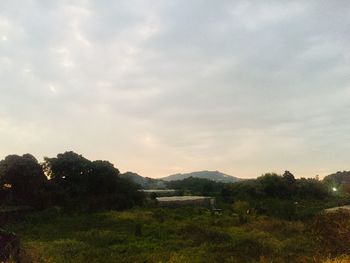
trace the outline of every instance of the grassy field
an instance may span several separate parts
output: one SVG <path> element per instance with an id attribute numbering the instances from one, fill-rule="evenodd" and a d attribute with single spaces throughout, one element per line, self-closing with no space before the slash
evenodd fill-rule
<path id="1" fill-rule="evenodd" d="M 183 208 L 171 209 L 149 208 L 140 208 L 121 212 L 110 211 L 94 213 L 64 214 L 54 209 L 42 212 L 34 213 L 19 222 L 7 226 L 6 228 L 17 233 L 21 239 L 23 250 L 22 256 L 25 262 L 322 262 L 349 262 L 347 258 L 338 258 L 338 261 L 334 261 L 327 256 L 320 253 L 308 234 L 304 223 L 295 221 L 291 222 L 264 217 L 250 217 L 246 224 L 240 225 L 237 216 L 228 211 L 220 215 L 213 215 L 207 210 L 199 208 Z"/>

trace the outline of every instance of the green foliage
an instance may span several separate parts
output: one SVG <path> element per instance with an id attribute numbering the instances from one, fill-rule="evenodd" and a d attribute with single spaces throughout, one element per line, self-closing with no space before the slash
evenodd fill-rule
<path id="1" fill-rule="evenodd" d="M 156 200 L 157 196 L 158 197 L 156 193 L 154 192 L 153 191 L 150 195 L 150 199 L 152 200 Z"/>
<path id="2" fill-rule="evenodd" d="M 96 160 L 98 161 L 91 161 L 73 152 L 66 152 L 62 154 L 58 154 L 56 158 L 45 158 L 44 167 L 45 171 L 51 178 L 50 182 L 52 187 L 53 203 L 64 206 L 66 210 L 73 211 L 76 209 L 86 210 L 107 209 L 122 209 L 129 208 L 136 204 L 142 203 L 142 194 L 137 191 L 137 186 L 127 179 L 119 177 L 119 170 L 114 167 L 115 166 L 107 161 Z"/>
<path id="3" fill-rule="evenodd" d="M 239 182 L 232 184 L 226 184 L 221 191 L 221 196 L 226 203 L 231 203 L 235 201 L 236 200 L 249 200 L 247 201 L 254 200 L 260 198 L 261 198 L 262 194 L 259 189 L 256 180 L 248 180 L 240 182 Z"/>
<path id="4" fill-rule="evenodd" d="M 21 222 L 5 227 L 9 230 L 17 232 L 21 237 L 25 255 L 36 262 L 320 262 L 324 259 L 332 260 L 328 253 L 333 245 L 326 242 L 325 247 L 321 247 L 314 242 L 314 236 L 307 232 L 308 227 L 301 222 L 286 221 L 267 217 L 259 217 L 243 225 L 239 225 L 235 217 L 228 212 L 224 212 L 220 217 L 214 216 L 208 211 L 196 208 L 188 208 L 166 209 L 155 208 L 150 210 L 142 209 L 136 209 L 120 212 L 75 213 L 68 215 L 57 210 L 52 209 L 31 215 Z M 339 223 L 344 221 L 340 216 L 332 219 Z"/>
<path id="5" fill-rule="evenodd" d="M 346 171 L 340 172 L 339 170 L 337 173 L 326 176 L 323 180 L 324 183 L 327 187 L 329 191 L 336 195 L 346 195 L 348 198 L 350 195 L 350 171 Z M 333 190 L 335 189 L 336 191 Z"/>
<path id="6" fill-rule="evenodd" d="M 345 183 L 350 184 L 350 171 L 342 171 L 344 172 L 339 171 L 335 173 L 327 176 L 323 179 L 323 181 L 328 183 L 336 185 L 345 184 Z"/>
<path id="7" fill-rule="evenodd" d="M 207 242 L 210 240 L 211 243 L 223 243 L 228 242 L 231 240 L 231 236 L 228 234 L 221 231 L 217 230 L 214 228 L 207 228 L 196 224 L 192 224 L 190 223 L 180 228 L 177 232 L 180 235 L 184 238 L 190 240 L 192 240 L 194 243 L 199 244 Z"/>
<path id="8" fill-rule="evenodd" d="M 294 176 L 291 172 L 287 171 L 285 171 L 282 177 L 283 177 L 283 179 L 287 185 L 293 185 L 296 181 L 295 177 Z"/>
<path id="9" fill-rule="evenodd" d="M 258 177 L 257 182 L 258 182 L 262 192 L 267 196 L 270 197 L 280 197 L 285 198 L 283 197 L 288 197 L 290 193 L 289 193 L 286 182 L 282 177 L 278 175 L 273 173 L 269 173 L 264 175 L 260 177 Z"/>
<path id="10" fill-rule="evenodd" d="M 274 173 L 269 173 L 257 178 L 256 180 L 247 180 L 232 184 L 228 184 L 224 186 L 221 192 L 221 196 L 224 202 L 231 203 L 237 200 L 247 201 L 256 212 L 260 214 L 264 214 L 290 220 L 297 218 L 305 218 L 313 215 L 320 210 L 324 209 L 326 206 L 324 201 L 332 198 L 324 183 L 314 179 L 295 179 L 293 174 L 287 171 L 281 176 Z M 322 200 L 324 205 L 319 206 Z"/>
<path id="11" fill-rule="evenodd" d="M 309 198 L 316 199 L 324 199 L 330 196 L 329 192 L 326 185 L 322 182 L 319 181 L 315 179 L 309 179 L 302 178 L 297 180 L 296 196 L 299 198 L 305 199 Z"/>
<path id="12" fill-rule="evenodd" d="M 242 224 L 247 222 L 247 215 L 248 215 L 250 211 L 249 212 L 249 207 L 250 207 L 248 202 L 237 200 L 233 205 L 233 210 L 238 214 L 239 218 L 239 223 Z"/>
<path id="13" fill-rule="evenodd" d="M 241 200 L 237 201 L 233 204 L 233 208 L 236 213 L 241 214 L 247 214 L 249 209 L 249 203 L 244 201 L 239 201 Z"/>
<path id="14" fill-rule="evenodd" d="M 191 177 L 181 180 L 166 182 L 167 187 L 173 189 L 177 189 L 185 191 L 189 191 L 193 193 L 193 194 L 206 195 L 204 196 L 211 195 L 221 192 L 225 185 L 225 183 L 217 182 L 211 180 L 199 178 Z"/>
<path id="15" fill-rule="evenodd" d="M 1 203 L 5 203 L 6 201 L 11 200 L 16 203 L 37 206 L 41 206 L 42 191 L 47 180 L 40 165 L 33 155 L 25 154 L 23 156 L 13 155 L 8 155 L 5 159 L 0 161 L 0 188 L 2 192 L 0 196 L 2 198 Z"/>
<path id="16" fill-rule="evenodd" d="M 84 176 L 91 172 L 91 167 L 92 165 L 90 161 L 82 156 L 71 151 L 60 154 L 58 154 L 57 157 L 51 158 L 45 157 L 44 159 L 45 161 L 43 165 L 45 171 L 51 179 L 61 184 L 68 184 L 71 182 L 76 183 L 80 181 Z"/>
<path id="17" fill-rule="evenodd" d="M 128 180 L 119 176 L 119 170 L 107 161 L 91 161 L 78 154 L 71 152 L 65 152 L 53 158 L 45 158 L 45 162 L 41 165 L 38 162 L 32 155 L 26 154 L 22 156 L 14 155 L 10 155 L 0 162 L 0 198 L 1 204 L 29 205 L 38 208 L 43 208 L 56 205 L 63 206 L 66 211 L 106 209 L 125 209 L 142 203 L 143 199 L 143 195 L 137 191 L 136 185 Z M 48 181 L 44 173 L 50 178 Z"/>
<path id="18" fill-rule="evenodd" d="M 337 174 L 322 181 L 311 179 L 295 179 L 294 175 L 287 170 L 282 176 L 272 173 L 266 174 L 254 180 L 249 180 L 228 184 L 192 177 L 179 181 L 168 182 L 167 187 L 202 195 L 215 195 L 220 206 L 227 208 L 219 216 L 203 208 L 179 208 L 169 209 L 152 207 L 148 210 L 144 208 L 118 212 L 97 212 L 97 210 L 123 210 L 142 203 L 144 197 L 137 190 L 137 186 L 125 177 L 120 177 L 119 170 L 107 161 L 91 161 L 73 152 L 65 152 L 53 158 L 46 158 L 42 167 L 35 158 L 28 154 L 22 156 L 10 155 L 0 162 L 0 196 L 2 203 L 9 202 L 26 205 L 42 205 L 42 200 L 49 201 L 50 208 L 44 211 L 35 213 L 18 223 L 6 226 L 8 230 L 16 231 L 23 239 L 25 255 L 35 262 L 233 262 L 320 262 L 324 259 L 333 262 L 334 257 L 350 253 L 350 214 L 344 211 L 331 214 L 318 214 L 325 208 L 348 202 L 348 197 L 346 189 L 347 174 Z M 337 185 L 337 190 L 334 194 L 329 191 L 329 185 Z M 51 179 L 46 179 L 42 168 Z M 303 220 L 310 223 L 297 222 L 292 220 Z M 235 213 L 230 212 L 231 207 Z"/>
<path id="19" fill-rule="evenodd" d="M 295 202 L 289 200 L 273 199 L 266 199 L 259 204 L 259 209 L 263 210 L 264 214 L 282 219 L 289 220 L 295 219 L 296 215 L 296 208 L 297 204 L 295 204 Z"/>

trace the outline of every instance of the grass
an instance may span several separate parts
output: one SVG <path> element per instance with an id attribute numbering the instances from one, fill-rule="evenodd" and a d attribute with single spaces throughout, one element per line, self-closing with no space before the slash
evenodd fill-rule
<path id="1" fill-rule="evenodd" d="M 172 209 L 150 208 L 139 208 L 121 212 L 114 211 L 90 213 L 65 214 L 55 209 L 34 213 L 19 222 L 6 226 L 7 229 L 16 232 L 20 237 L 23 248 L 23 256 L 24 262 L 323 262 L 345 262 L 344 257 L 336 259 L 320 254 L 314 244 L 305 233 L 305 224 L 297 221 L 293 222 L 279 220 L 267 217 L 251 217 L 246 224 L 240 225 L 237 216 L 228 211 L 224 212 L 221 216 L 213 215 L 207 210 L 199 208 L 176 208 Z"/>

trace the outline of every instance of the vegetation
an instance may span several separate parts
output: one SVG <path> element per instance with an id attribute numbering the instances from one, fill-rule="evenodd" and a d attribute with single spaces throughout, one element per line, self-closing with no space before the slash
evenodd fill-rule
<path id="1" fill-rule="evenodd" d="M 221 191 L 225 185 L 224 183 L 217 182 L 206 179 L 191 177 L 185 179 L 176 181 L 171 181 L 166 183 L 167 187 L 171 189 L 177 189 L 182 191 L 186 191 L 196 195 L 205 195 L 203 196 L 215 195 Z"/>
<path id="2" fill-rule="evenodd" d="M 339 194 L 341 195 L 345 195 L 350 196 L 350 171 L 344 171 L 342 172 L 338 171 L 337 173 L 326 176 L 323 181 L 326 182 L 329 188 L 336 189 Z"/>
<path id="3" fill-rule="evenodd" d="M 130 208 L 136 204 L 141 204 L 143 199 L 141 193 L 137 192 L 137 186 L 130 181 L 119 176 L 119 170 L 107 161 L 91 161 L 78 154 L 71 152 L 65 152 L 53 158 L 45 158 L 44 162 L 41 166 L 32 155 L 26 154 L 22 156 L 12 155 L 8 156 L 0 162 L 0 186 L 1 192 L 0 196 L 2 205 L 28 205 L 43 209 L 52 206 L 60 206 L 66 209 L 71 210 L 123 209 Z"/>
<path id="4" fill-rule="evenodd" d="M 204 195 L 215 196 L 219 202 L 226 207 L 230 207 L 234 202 L 241 201 L 249 205 L 250 213 L 275 217 L 287 220 L 301 220 L 309 218 L 326 208 L 337 206 L 343 204 L 347 204 L 350 200 L 347 195 L 332 191 L 328 181 L 322 181 L 315 179 L 295 179 L 294 175 L 287 170 L 283 175 L 278 175 L 273 173 L 269 173 L 261 176 L 254 180 L 244 180 L 234 183 L 222 183 L 204 179 L 191 177 L 178 181 L 167 182 L 167 186 L 170 188 L 178 189 L 188 194 L 189 193 L 200 195 Z"/>
<path id="5" fill-rule="evenodd" d="M 349 224 L 349 213 L 343 220 L 345 212 L 321 215 L 314 219 L 305 222 L 297 221 L 288 221 L 266 217 L 257 217 L 253 215 L 247 215 L 247 221 L 242 224 L 234 211 L 230 209 L 223 212 L 220 216 L 211 214 L 209 210 L 198 208 L 182 208 L 170 209 L 148 208 L 138 208 L 121 212 L 114 211 L 90 213 L 77 213 L 69 214 L 53 209 L 41 212 L 36 212 L 20 222 L 9 225 L 5 228 L 17 232 L 21 239 L 23 248 L 22 257 L 27 262 L 85 262 L 319 262 L 339 259 L 349 254 L 350 242 L 348 238 Z M 341 218 L 343 224 L 339 225 L 332 223 L 337 218 Z M 323 242 L 330 233 L 332 236 L 330 242 Z"/>
<path id="6" fill-rule="evenodd" d="M 293 175 L 287 170 L 282 176 L 271 173 L 263 175 L 255 180 L 249 180 L 243 181 L 233 184 L 225 184 L 221 192 L 221 196 L 224 202 L 232 203 L 238 200 L 248 202 L 252 211 L 259 214 L 262 214 L 288 220 L 297 219 L 305 219 L 314 215 L 325 208 L 335 206 L 340 203 L 349 202 L 346 197 L 343 198 L 329 190 L 326 183 L 315 179 L 295 179 Z"/>
<path id="7" fill-rule="evenodd" d="M 42 169 L 36 158 L 29 154 L 26 154 L 22 156 L 14 155 L 10 155 L 0 162 L 0 198 L 1 203 L 11 202 L 20 203 L 26 203 L 30 205 L 36 206 L 40 201 L 46 178 Z"/>
<path id="8" fill-rule="evenodd" d="M 143 189 L 165 189 L 166 187 L 165 182 L 159 179 L 155 179 L 147 177 L 143 177 L 135 173 L 131 172 L 127 172 L 119 175 L 121 176 L 121 177 L 129 180 L 133 182 Z"/>
<path id="9" fill-rule="evenodd" d="M 292 173 L 287 171 L 282 175 L 270 173 L 261 176 L 254 180 L 243 180 L 233 183 L 218 182 L 206 179 L 190 177 L 179 181 L 163 182 L 165 187 L 177 189 L 183 194 L 215 196 L 217 201 L 214 210 L 197 207 L 188 207 L 167 209 L 157 207 L 156 194 L 151 194 L 147 202 L 135 183 L 135 178 L 140 179 L 138 175 L 127 173 L 121 176 L 118 169 L 108 161 L 91 161 L 80 155 L 73 152 L 64 152 L 52 158 L 45 158 L 41 165 L 31 154 L 8 156 L 0 162 L 0 222 L 5 230 L 14 232 L 19 236 L 22 246 L 20 258 L 24 262 L 323 262 L 348 262 L 350 253 L 350 213 L 344 210 L 332 213 L 323 213 L 325 208 L 349 203 L 348 174 L 338 173 L 327 177 L 322 181 L 315 179 L 296 179 Z M 141 181 L 153 184 L 158 182 L 146 179 Z M 10 255 L 10 251 L 6 251 L 2 256 Z"/>

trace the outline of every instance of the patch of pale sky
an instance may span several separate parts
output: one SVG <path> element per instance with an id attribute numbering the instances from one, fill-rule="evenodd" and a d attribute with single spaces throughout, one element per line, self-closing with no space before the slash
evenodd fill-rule
<path id="1" fill-rule="evenodd" d="M 338 170 L 346 170 L 350 160 L 344 142 L 349 140 L 350 128 L 346 123 L 348 113 L 350 56 L 347 11 L 332 2 L 322 4 L 317 1 L 238 1 L 234 3 L 227 1 L 170 2 L 154 1 L 152 6 L 143 1 L 135 0 L 110 2 L 86 1 L 39 4 L 31 1 L 26 4 L 25 13 L 17 9 L 14 1 L 4 1 L 0 13 L 0 42 L 0 93 L 0 115 L 4 120 L 0 134 L 1 158 L 10 153 L 32 152 L 39 158 L 56 154 L 65 150 L 75 150 L 91 159 L 109 159 L 122 171 L 131 170 L 146 176 L 158 177 L 178 172 L 190 172 L 196 170 L 219 170 L 236 176 L 253 177 L 265 172 L 291 170 L 297 176 L 325 175 Z"/>
<path id="2" fill-rule="evenodd" d="M 53 84 L 49 84 L 48 87 L 51 92 L 55 94 L 56 92 L 57 94 L 57 89 Z"/>
<path id="3" fill-rule="evenodd" d="M 250 30 L 258 30 L 262 27 L 268 26 L 275 23 L 279 23 L 285 20 L 293 18 L 302 13 L 307 7 L 307 3 L 302 4 L 298 2 L 283 2 L 283 1 L 272 4 L 268 2 L 241 1 L 236 4 L 233 8 L 229 10 L 229 13 L 236 17 L 244 26 Z"/>

